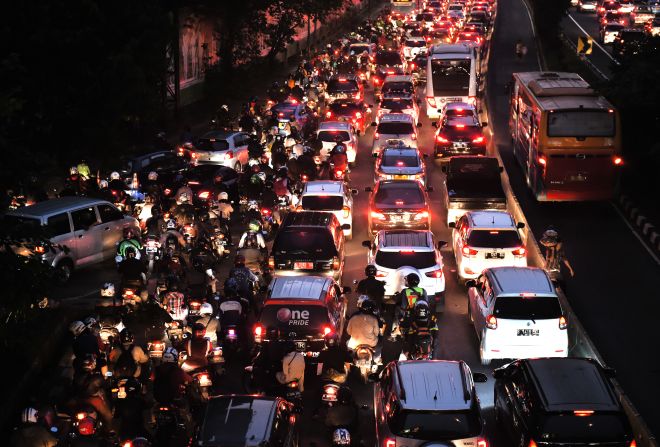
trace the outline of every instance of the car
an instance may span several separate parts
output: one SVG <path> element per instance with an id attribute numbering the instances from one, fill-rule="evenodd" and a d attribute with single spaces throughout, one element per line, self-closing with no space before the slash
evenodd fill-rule
<path id="1" fill-rule="evenodd" d="M 477 278 L 485 268 L 501 266 L 527 266 L 527 254 L 520 231 L 525 226 L 522 222 L 517 224 L 511 215 L 505 211 L 470 211 L 459 218 L 457 222 L 448 224 L 452 230 L 452 244 L 456 260 L 458 277 L 463 280 Z"/>
<path id="2" fill-rule="evenodd" d="M 600 365 L 597 360 L 588 358 L 536 358 L 519 360 L 492 371 L 495 379 L 494 392 L 494 407 L 496 424 L 513 445 L 546 445 L 546 440 L 564 446 L 586 445 L 591 446 L 623 446 L 628 447 L 637 445 L 626 411 L 612 383 L 613 371 Z"/>
<path id="3" fill-rule="evenodd" d="M 221 445 L 275 445 L 283 447 L 298 447 L 298 416 L 299 410 L 290 402 L 278 397 L 269 397 L 254 395 L 220 395 L 211 397 L 205 404 L 203 419 L 201 426 L 194 439 L 190 440 L 191 445 L 206 447 Z"/>
<path id="4" fill-rule="evenodd" d="M 463 3 L 461 3 L 455 2 L 457 3 L 452 3 L 448 5 L 447 10 L 447 14 L 448 14 L 452 11 L 459 11 L 464 13 L 465 11 L 465 7 Z"/>
<path id="5" fill-rule="evenodd" d="M 654 19 L 654 14 L 651 9 L 649 5 L 645 4 L 636 4 L 630 16 L 631 25 L 636 26 L 642 26 Z"/>
<path id="6" fill-rule="evenodd" d="M 55 269 L 56 279 L 61 284 L 67 283 L 75 270 L 101 263 L 115 257 L 117 244 L 122 240 L 124 230 L 130 228 L 136 234 L 140 234 L 138 221 L 133 217 L 125 215 L 111 203 L 103 200 L 74 196 L 51 199 L 7 212 L 2 218 L 3 232 L 13 235 L 15 239 L 24 238 L 28 241 L 34 239 L 34 244 L 25 244 L 14 250 L 19 255 L 37 258 Z"/>
<path id="7" fill-rule="evenodd" d="M 384 147 L 402 144 L 406 146 L 417 147 L 417 127 L 422 126 L 420 121 L 415 126 L 415 118 L 409 114 L 401 113 L 388 113 L 381 116 L 378 122 L 372 122 L 372 126 L 376 127 L 373 137 L 372 148 L 372 155 L 378 153 Z"/>
<path id="8" fill-rule="evenodd" d="M 366 104 L 362 101 L 348 99 L 346 100 L 337 100 L 328 105 L 325 115 L 326 120 L 341 121 L 345 121 L 352 124 L 358 136 L 365 133 L 368 125 L 371 121 L 371 106 Z"/>
<path id="9" fill-rule="evenodd" d="M 368 229 L 372 235 L 382 229 L 430 229 L 431 224 L 430 201 L 426 192 L 431 188 L 425 189 L 417 180 L 379 180 L 374 187 L 365 188 L 366 192 L 371 192 L 368 219 Z"/>
<path id="10" fill-rule="evenodd" d="M 380 92 L 380 96 L 415 96 L 415 88 L 412 76 L 408 75 L 388 75 L 383 82 Z"/>
<path id="11" fill-rule="evenodd" d="M 140 185 L 147 182 L 149 173 L 155 171 L 158 175 L 158 181 L 162 184 L 167 184 L 172 182 L 189 168 L 189 164 L 185 157 L 181 157 L 172 152 L 166 152 L 159 156 L 153 154 L 148 158 L 143 158 L 135 160 L 130 164 L 138 169 L 130 174 L 127 172 L 120 172 L 125 181 L 129 184 L 133 174 L 137 173 L 138 182 Z"/>
<path id="12" fill-rule="evenodd" d="M 177 152 L 169 150 L 158 151 L 132 157 L 124 160 L 122 168 L 118 170 L 121 176 L 126 182 L 131 182 L 133 174 L 138 173 L 138 179 L 142 182 L 140 178 L 140 173 L 148 170 L 152 166 L 157 170 L 162 166 L 176 166 L 184 169 L 188 166 L 188 162 L 184 158 L 179 156 Z"/>
<path id="13" fill-rule="evenodd" d="M 548 275 L 543 269 L 532 267 L 496 267 L 486 269 L 477 279 L 468 281 L 468 317 L 472 324 L 479 340 L 479 351 L 482 365 L 489 365 L 493 359 L 516 359 L 538 357 L 566 357 L 568 353 L 567 321 L 554 285 Z"/>
<path id="14" fill-rule="evenodd" d="M 618 1 L 610 0 L 606 0 L 599 6 L 597 11 L 599 19 L 607 12 L 610 11 L 618 11 L 621 7 L 620 3 Z"/>
<path id="15" fill-rule="evenodd" d="M 617 0 L 620 4 L 619 13 L 627 15 L 633 12 L 635 6 L 633 2 L 633 0 Z"/>
<path id="16" fill-rule="evenodd" d="M 226 191 L 233 202 L 238 203 L 239 198 L 238 189 L 239 174 L 234 170 L 225 166 L 207 165 L 197 165 L 185 172 L 184 177 L 193 193 L 193 204 L 198 205 L 204 204 L 207 205 L 216 198 L 218 193 L 222 191 Z M 173 186 L 170 190 L 176 190 Z"/>
<path id="17" fill-rule="evenodd" d="M 374 171 L 374 182 L 381 180 L 416 180 L 425 185 L 427 184 L 426 170 L 422 154 L 421 154 L 418 148 L 401 146 L 385 147 L 377 156 Z"/>
<path id="18" fill-rule="evenodd" d="M 191 157 L 194 164 L 211 164 L 227 166 L 238 172 L 242 172 L 249 160 L 248 149 L 248 144 L 251 140 L 251 136 L 247 133 L 243 132 L 228 131 L 210 131 L 200 137 L 195 144 Z"/>
<path id="19" fill-rule="evenodd" d="M 406 62 L 406 73 L 412 76 L 415 83 L 418 84 L 421 82 L 426 82 L 426 76 L 427 54 L 419 54 L 412 59 Z"/>
<path id="20" fill-rule="evenodd" d="M 653 20 L 649 21 L 645 26 L 645 30 L 648 35 L 651 36 L 659 36 L 660 34 L 660 17 L 656 16 Z"/>
<path id="21" fill-rule="evenodd" d="M 621 14 L 617 12 L 611 11 L 607 11 L 603 16 L 600 21 L 601 28 L 610 23 L 618 23 L 622 25 L 626 25 L 627 21 L 628 21 L 626 17 Z"/>
<path id="22" fill-rule="evenodd" d="M 465 13 L 461 10 L 453 10 L 448 12 L 448 17 L 450 20 L 454 25 L 455 26 L 460 28 L 465 20 Z"/>
<path id="23" fill-rule="evenodd" d="M 295 99 L 291 99 L 286 101 L 280 102 L 274 105 L 270 110 L 273 120 L 276 122 L 279 129 L 284 129 L 288 123 L 294 126 L 299 130 L 307 129 L 312 124 L 314 116 L 313 112 L 304 104 Z"/>
<path id="24" fill-rule="evenodd" d="M 463 102 L 446 102 L 439 110 L 440 116 L 437 122 L 442 122 L 446 119 L 457 117 L 473 117 L 474 120 L 478 122 L 479 116 L 476 108 L 474 105 Z"/>
<path id="25" fill-rule="evenodd" d="M 285 276 L 300 276 L 313 274 L 332 277 L 336 279 L 341 278 L 344 266 L 344 259 L 345 239 L 343 230 L 351 229 L 349 224 L 341 224 L 335 215 L 329 212 L 311 211 L 303 211 L 294 213 L 289 213 L 284 219 L 274 239 L 273 246 L 269 260 L 269 266 L 274 275 Z"/>
<path id="26" fill-rule="evenodd" d="M 578 1 L 577 10 L 582 13 L 587 12 L 595 12 L 597 9 L 598 4 L 598 0 L 580 0 Z"/>
<path id="27" fill-rule="evenodd" d="M 288 339 L 294 341 L 296 348 L 312 361 L 325 347 L 324 336 L 333 333 L 341 337 L 345 329 L 348 302 L 345 294 L 350 293 L 350 287 L 341 288 L 332 278 L 316 276 L 302 276 L 298 277 L 277 277 L 272 280 L 268 288 L 263 306 L 253 330 L 255 343 L 268 344 Z"/>
<path id="28" fill-rule="evenodd" d="M 483 447 L 489 445 L 484 435 L 484 422 L 474 382 L 485 382 L 488 378 L 482 373 L 472 373 L 468 365 L 463 361 L 434 360 L 392 362 L 386 366 L 378 378 L 374 388 L 374 415 L 376 426 L 376 446 L 391 447 L 399 446 L 416 447 L 430 445 Z"/>
<path id="29" fill-rule="evenodd" d="M 615 38 L 612 48 L 613 54 L 618 57 L 621 58 L 637 54 L 646 40 L 647 36 L 644 30 L 636 28 L 624 28 Z"/>
<path id="30" fill-rule="evenodd" d="M 411 273 L 415 273 L 420 279 L 419 286 L 425 289 L 432 304 L 436 304 L 436 310 L 440 312 L 444 311 L 445 297 L 445 277 L 443 271 L 443 262 L 440 250 L 447 244 L 444 240 L 436 243 L 432 232 L 428 230 L 380 230 L 373 241 L 363 241 L 363 246 L 369 249 L 367 259 L 367 265 L 374 265 L 377 269 L 377 277 L 385 282 L 385 297 L 392 298 L 405 287 L 405 277 Z"/>
<path id="31" fill-rule="evenodd" d="M 419 54 L 425 54 L 427 51 L 427 44 L 426 40 L 422 37 L 407 37 L 404 41 L 401 47 L 402 53 L 405 61 L 410 60 Z"/>
<path id="32" fill-rule="evenodd" d="M 458 116 L 444 118 L 435 134 L 434 155 L 441 158 L 449 157 L 455 155 L 486 155 L 487 142 L 483 130 L 485 123 L 480 124 L 478 120 L 471 116 L 462 117 Z"/>
<path id="33" fill-rule="evenodd" d="M 430 12 L 420 12 L 415 16 L 415 20 L 422 23 L 424 27 L 429 28 L 434 24 L 435 18 L 434 14 Z"/>
<path id="34" fill-rule="evenodd" d="M 600 39 L 603 44 L 609 44 L 613 43 L 617 35 L 624 29 L 624 25 L 617 23 L 606 23 L 602 28 L 600 32 Z"/>
<path id="35" fill-rule="evenodd" d="M 404 113 L 413 117 L 415 126 L 419 120 L 419 107 L 413 95 L 408 96 L 392 94 L 383 95 L 379 103 L 376 118 L 377 123 L 383 115 L 394 113 Z"/>
<path id="36" fill-rule="evenodd" d="M 375 70 L 371 79 L 375 89 L 379 89 L 385 79 L 389 75 L 404 74 L 403 69 L 403 62 L 399 52 L 391 50 L 381 50 L 376 53 L 374 60 Z"/>
<path id="37" fill-rule="evenodd" d="M 470 31 L 460 31 L 456 37 L 455 43 L 466 43 L 470 44 L 481 45 L 483 40 L 479 33 Z"/>
<path id="38" fill-rule="evenodd" d="M 300 201 L 297 210 L 308 211 L 321 211 L 330 212 L 334 214 L 342 226 L 347 225 L 348 227 L 343 229 L 346 239 L 351 241 L 353 233 L 353 197 L 358 191 L 354 189 L 348 189 L 346 185 L 343 181 L 335 181 L 319 180 L 307 182 L 304 187 L 300 197 Z"/>
<path id="39" fill-rule="evenodd" d="M 341 99 L 347 99 L 360 100 L 364 98 L 362 83 L 358 77 L 352 74 L 340 74 L 338 75 L 334 75 L 328 80 L 325 92 L 326 100 L 330 102 Z"/>
<path id="40" fill-rule="evenodd" d="M 346 146 L 346 152 L 349 164 L 352 166 L 355 164 L 358 145 L 357 133 L 355 128 L 351 123 L 343 121 L 325 121 L 320 123 L 316 133 L 318 140 L 322 142 L 322 154 L 326 155 L 334 148 L 336 144 L 341 143 Z"/>

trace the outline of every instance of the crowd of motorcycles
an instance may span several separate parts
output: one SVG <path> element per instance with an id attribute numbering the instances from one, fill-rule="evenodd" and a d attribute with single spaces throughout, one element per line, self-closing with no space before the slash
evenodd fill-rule
<path id="1" fill-rule="evenodd" d="M 222 130 L 237 129 L 253 135 L 248 147 L 249 163 L 241 169 L 237 188 L 227 188 L 220 178 L 206 195 L 194 194 L 183 175 L 165 184 L 154 170 L 141 183 L 135 173 L 128 180 L 115 171 L 107 176 L 92 173 L 84 161 L 71 169 L 60 194 L 107 199 L 138 220 L 140 228 L 128 228 L 117 246 L 116 263 L 121 279 L 118 284 L 104 283 L 93 316 L 72 323 L 73 379 L 57 402 L 37 403 L 25 409 L 16 436 L 37 441 L 20 445 L 112 446 L 189 445 L 203 417 L 204 406 L 233 361 L 241 365 L 244 392 L 281 396 L 302 407 L 302 387 L 297 380 L 284 383 L 273 380 L 283 357 L 296 349 L 285 345 L 275 350 L 249 341 L 248 321 L 257 314 L 272 273 L 269 269 L 267 242 L 274 236 L 284 216 L 295 209 L 305 182 L 322 179 L 349 181 L 350 166 L 342 143 L 327 152 L 314 136 L 324 105 L 323 84 L 332 74 L 368 72 L 368 56 L 348 54 L 342 49 L 354 42 L 367 41 L 380 45 L 385 41 L 399 39 L 399 32 L 384 17 L 364 23 L 354 32 L 301 63 L 285 84 L 273 83 L 264 100 L 250 97 L 238 118 L 231 117 L 228 107 L 222 105 L 211 121 L 212 128 Z M 336 445 L 346 445 L 347 431 L 357 424 L 356 406 L 344 377 L 321 382 L 321 410 L 343 406 L 345 417 L 333 427 L 331 438 Z M 289 123 L 279 127 L 277 117 L 269 113 L 271 107 L 284 101 L 305 103 L 315 116 L 300 129 Z M 177 149 L 180 156 L 194 164 L 192 135 L 186 134 Z M 229 262 L 232 252 L 234 264 L 224 282 L 216 276 L 219 265 Z M 144 336 L 136 336 L 126 327 L 137 321 L 147 322 Z M 372 368 L 358 352 L 355 361 L 365 379 Z M 13 208 L 39 198 L 39 194 L 14 198 Z M 433 338 L 429 335 L 419 352 L 431 356 Z M 204 277 L 204 284 L 191 284 L 190 275 L 194 270 Z M 327 338 L 328 348 L 337 349 L 337 339 Z M 170 147 L 162 134 L 157 135 L 162 147 Z"/>

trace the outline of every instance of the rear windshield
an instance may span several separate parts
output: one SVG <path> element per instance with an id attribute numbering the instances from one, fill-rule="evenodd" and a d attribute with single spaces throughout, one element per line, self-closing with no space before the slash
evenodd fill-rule
<path id="1" fill-rule="evenodd" d="M 333 102 L 329 107 L 330 111 L 337 114 L 354 114 L 357 112 L 361 112 L 362 108 L 360 104 L 353 103 L 339 102 Z"/>
<path id="2" fill-rule="evenodd" d="M 205 151 L 224 151 L 229 149 L 229 145 L 226 140 L 204 139 L 200 139 L 196 145 L 198 149 Z"/>
<path id="3" fill-rule="evenodd" d="M 425 41 L 419 40 L 408 40 L 405 42 L 405 46 L 410 47 L 425 47 L 426 45 Z"/>
<path id="4" fill-rule="evenodd" d="M 605 110 L 574 110 L 572 111 L 557 111 L 551 112 L 548 121 L 548 128 L 547 132 L 549 137 L 612 137 L 615 133 L 615 114 Z"/>
<path id="5" fill-rule="evenodd" d="M 358 85 L 356 80 L 352 79 L 347 79 L 343 81 L 338 79 L 331 79 L 328 83 L 327 90 L 331 92 L 355 92 L 359 90 Z"/>
<path id="6" fill-rule="evenodd" d="M 488 177 L 500 177 L 499 163 L 496 159 L 481 157 L 477 159 L 466 159 L 454 158 L 450 160 L 450 170 L 451 174 L 456 174 L 462 176 L 467 176 L 479 178 Z"/>
<path id="7" fill-rule="evenodd" d="M 412 83 L 408 82 L 386 82 L 382 88 L 382 94 L 386 94 L 387 92 L 394 93 L 400 93 L 404 96 L 412 95 L 413 89 Z"/>
<path id="8" fill-rule="evenodd" d="M 336 255 L 336 249 L 330 231 L 325 228 L 318 228 L 308 227 L 303 229 L 294 227 L 282 229 L 278 232 L 273 246 L 273 250 L 276 254 L 300 256 L 307 256 L 315 258 L 330 258 Z"/>
<path id="9" fill-rule="evenodd" d="M 425 13 L 423 14 L 417 14 L 415 20 L 420 21 L 434 21 L 434 15 L 429 13 Z"/>
<path id="10" fill-rule="evenodd" d="M 523 297 L 519 296 L 507 297 L 505 296 L 497 298 L 494 308 L 494 313 L 496 317 L 506 319 L 555 319 L 560 317 L 562 313 L 558 298 L 554 297 Z"/>
<path id="11" fill-rule="evenodd" d="M 385 205 L 402 208 L 409 207 L 418 207 L 424 204 L 424 198 L 422 192 L 417 184 L 412 185 L 406 184 L 397 185 L 395 184 L 390 184 L 384 187 L 380 187 L 374 199 L 375 205 Z"/>
<path id="12" fill-rule="evenodd" d="M 547 442 L 609 442 L 622 441 L 629 431 L 622 420 L 621 416 L 613 414 L 595 414 L 588 416 L 576 416 L 572 413 L 564 414 L 550 415 L 543 423 L 541 431 L 548 434 Z"/>
<path id="13" fill-rule="evenodd" d="M 304 195 L 302 198 L 302 205 L 303 209 L 307 210 L 324 211 L 335 211 L 343 209 L 343 198 L 339 196 L 326 196 Z"/>
<path id="14" fill-rule="evenodd" d="M 397 65 L 401 65 L 401 60 L 400 55 L 396 52 L 378 52 L 375 58 L 375 63 L 378 65 L 388 65 L 392 66 Z"/>
<path id="15" fill-rule="evenodd" d="M 350 141 L 350 134 L 346 131 L 320 131 L 318 134 L 318 140 L 322 142 L 333 142 L 331 143 Z"/>
<path id="16" fill-rule="evenodd" d="M 413 133 L 413 127 L 412 123 L 408 122 L 381 122 L 377 128 L 377 132 L 381 134 L 391 135 L 394 134 L 398 135 L 411 134 Z"/>
<path id="17" fill-rule="evenodd" d="M 408 266 L 417 269 L 424 269 L 434 267 L 436 264 L 435 253 L 432 251 L 415 252 L 411 251 L 378 251 L 375 258 L 375 264 L 384 268 L 393 269 L 397 269 L 404 266 Z"/>
<path id="18" fill-rule="evenodd" d="M 481 421 L 476 411 L 472 412 L 438 411 L 434 412 L 430 411 L 406 411 L 394 417 L 390 424 L 390 428 L 395 435 L 407 438 L 438 441 L 461 439 L 477 436 L 481 433 Z"/>
<path id="19" fill-rule="evenodd" d="M 274 304 L 267 304 L 263 309 L 261 314 L 260 321 L 267 329 L 279 329 L 283 331 L 294 328 L 318 328 L 329 323 L 328 312 L 326 308 L 318 305 L 294 305 L 284 304 L 280 305 Z M 283 335 L 288 337 L 288 331 Z"/>
<path id="20" fill-rule="evenodd" d="M 472 230 L 468 238 L 467 242 L 469 246 L 479 248 L 507 248 L 520 247 L 522 244 L 519 234 L 516 230 Z"/>
<path id="21" fill-rule="evenodd" d="M 419 162 L 417 156 L 413 155 L 401 155 L 389 153 L 386 152 L 382 158 L 382 165 L 390 167 L 419 167 Z"/>

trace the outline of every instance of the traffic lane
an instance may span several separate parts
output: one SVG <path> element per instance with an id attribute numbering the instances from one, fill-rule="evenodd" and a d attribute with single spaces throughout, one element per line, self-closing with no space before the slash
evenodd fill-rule
<path id="1" fill-rule="evenodd" d="M 592 53 L 585 56 L 609 79 L 612 74 L 612 67 L 615 62 L 612 55 L 612 46 L 600 43 L 600 36 L 598 23 L 596 14 L 584 14 L 574 13 L 562 20 L 562 28 L 566 37 L 575 45 L 577 45 L 578 37 L 584 37 L 588 34 L 593 40 L 592 49 Z M 571 16 L 575 21 L 571 20 Z"/>
<path id="2" fill-rule="evenodd" d="M 579 319 L 609 365 L 617 369 L 620 383 L 653 431 L 660 434 L 660 414 L 648 395 L 660 395 L 660 360 L 653 353 L 657 351 L 655 340 L 655 322 L 660 306 L 658 300 L 652 298 L 660 286 L 660 278 L 658 266 L 626 226 L 610 203 L 536 203 L 526 185 L 522 172 L 512 155 L 508 126 L 508 97 L 505 87 L 513 71 L 538 70 L 531 58 L 521 62 L 512 61 L 509 44 L 525 27 L 531 32 L 529 25 L 518 20 L 523 16 L 514 14 L 499 14 L 493 40 L 488 82 L 488 103 L 497 146 L 509 175 L 511 185 L 531 227 L 537 237 L 551 224 L 557 227 L 565 243 L 566 254 L 576 272 L 576 277 L 567 281 L 568 297 Z M 523 7 L 519 0 L 500 0 L 500 7 L 510 11 Z"/>

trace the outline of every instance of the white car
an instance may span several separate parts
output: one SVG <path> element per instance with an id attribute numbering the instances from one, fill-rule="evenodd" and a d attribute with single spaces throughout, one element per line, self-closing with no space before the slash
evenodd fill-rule
<path id="1" fill-rule="evenodd" d="M 414 58 L 421 53 L 427 53 L 427 46 L 426 40 L 422 37 L 407 37 L 404 42 L 402 46 L 402 53 L 405 60 L 410 60 Z"/>
<path id="2" fill-rule="evenodd" d="M 553 284 L 545 271 L 539 268 L 499 267 L 485 270 L 479 278 L 468 282 L 468 315 L 480 341 L 480 356 L 482 365 L 488 365 L 494 359 L 516 359 L 542 357 L 568 357 L 568 345 L 567 322 Z"/>
<path id="3" fill-rule="evenodd" d="M 445 118 L 454 117 L 458 117 L 473 116 L 477 122 L 479 120 L 479 116 L 477 110 L 475 106 L 471 104 L 463 102 L 449 102 L 445 103 L 439 111 L 440 115 L 438 122 L 441 123 L 443 122 Z"/>
<path id="4" fill-rule="evenodd" d="M 621 31 L 625 27 L 618 23 L 607 23 L 602 27 L 601 32 L 601 40 L 603 44 L 612 44 Z"/>
<path id="5" fill-rule="evenodd" d="M 373 137 L 372 150 L 372 155 L 378 153 L 385 147 L 396 146 L 400 145 L 417 148 L 417 143 L 418 137 L 416 128 L 421 126 L 421 122 L 415 123 L 413 116 L 403 113 L 390 113 L 381 115 L 378 123 L 372 121 L 372 126 L 376 127 Z"/>
<path id="6" fill-rule="evenodd" d="M 413 96 L 406 96 L 384 95 L 379 102 L 376 117 L 377 123 L 384 114 L 395 113 L 404 113 L 413 117 L 415 126 L 419 120 L 419 107 Z"/>
<path id="7" fill-rule="evenodd" d="M 194 164 L 212 164 L 225 166 L 241 172 L 243 167 L 247 166 L 249 157 L 248 152 L 248 144 L 250 140 L 250 135 L 244 132 L 239 132 L 211 131 L 203 135 L 195 144 L 195 148 L 191 153 L 191 157 Z"/>
<path id="8" fill-rule="evenodd" d="M 351 227 L 343 230 L 345 236 L 347 240 L 351 240 L 353 233 L 353 194 L 357 194 L 357 190 L 353 189 L 348 189 L 344 182 L 340 181 L 330 181 L 322 180 L 320 181 L 311 181 L 305 184 L 297 210 L 306 211 L 325 211 L 334 213 L 341 225 L 347 224 Z"/>
<path id="9" fill-rule="evenodd" d="M 440 249 L 446 245 L 445 241 L 435 242 L 432 232 L 427 230 L 380 230 L 373 241 L 363 241 L 362 245 L 369 249 L 367 263 L 375 266 L 377 270 L 377 278 L 385 282 L 385 297 L 392 297 L 405 287 L 405 277 L 411 273 L 417 274 L 420 279 L 419 287 L 424 288 L 429 298 L 430 304 L 436 303 L 436 311 L 441 311 L 444 307 L 445 278 L 443 271 L 443 262 Z"/>
<path id="10" fill-rule="evenodd" d="M 317 135 L 318 140 L 322 142 L 323 146 L 321 153 L 322 157 L 327 157 L 327 154 L 334 148 L 336 144 L 340 143 L 345 144 L 348 161 L 351 166 L 355 164 L 358 145 L 358 140 L 355 129 L 349 122 L 333 121 L 326 121 L 319 124 Z"/>
<path id="11" fill-rule="evenodd" d="M 456 260 L 458 275 L 463 280 L 476 278 L 487 268 L 506 266 L 526 267 L 527 263 L 526 250 L 520 232 L 525 223 L 516 224 L 513 218 L 507 211 L 470 211 L 465 214 L 455 223 L 450 223 L 449 226 L 454 228 L 452 234 L 453 248 Z"/>

